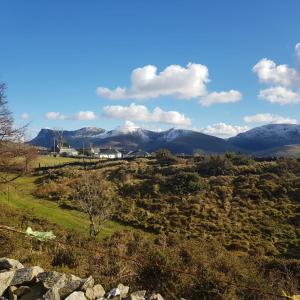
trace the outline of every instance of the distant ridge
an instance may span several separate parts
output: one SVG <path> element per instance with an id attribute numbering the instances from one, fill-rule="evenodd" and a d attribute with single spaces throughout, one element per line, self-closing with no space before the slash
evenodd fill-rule
<path id="1" fill-rule="evenodd" d="M 152 131 L 136 127 L 132 128 L 118 128 L 114 130 L 106 131 L 102 128 L 88 127 L 72 131 L 62 131 L 61 134 L 65 142 L 71 146 L 77 148 L 81 148 L 83 144 L 88 145 L 104 147 L 114 147 L 126 150 L 137 150 L 139 149 L 150 152 L 163 148 L 169 149 L 173 154 L 193 154 L 195 150 L 201 150 L 206 153 L 219 154 L 230 151 L 246 153 L 255 155 L 274 156 L 300 156 L 300 125 L 282 124 L 271 124 L 255 128 L 228 139 L 224 139 L 190 130 L 173 128 L 165 131 L 159 132 Z M 38 135 L 28 143 L 35 145 L 51 148 L 53 145 L 53 139 L 59 132 L 51 129 L 41 129 Z M 294 145 L 294 147 L 286 147 L 289 145 Z"/>
<path id="2" fill-rule="evenodd" d="M 288 145 L 300 144 L 300 125 L 286 124 L 271 124 L 258 127 L 254 128 L 229 139 L 228 141 L 237 147 L 246 151 L 254 152 L 259 151 L 265 151 L 277 147 Z"/>
<path id="3" fill-rule="evenodd" d="M 138 128 L 127 130 L 119 129 L 108 131 L 103 130 L 105 129 L 89 128 L 80 128 L 82 129 L 71 131 L 63 131 L 61 134 L 66 143 L 75 148 L 82 147 L 83 142 L 87 145 L 107 147 L 115 147 L 127 150 L 135 150 L 140 149 L 150 152 L 155 151 L 161 148 L 166 148 L 176 154 L 192 154 L 195 150 L 200 149 L 205 152 L 210 153 L 222 153 L 228 151 L 237 151 L 238 149 L 227 141 L 223 139 L 194 131 L 181 129 L 172 129 L 161 132 L 157 132 Z M 35 145 L 50 148 L 52 147 L 54 138 L 59 132 L 51 129 L 41 129 L 38 135 L 28 143 Z"/>

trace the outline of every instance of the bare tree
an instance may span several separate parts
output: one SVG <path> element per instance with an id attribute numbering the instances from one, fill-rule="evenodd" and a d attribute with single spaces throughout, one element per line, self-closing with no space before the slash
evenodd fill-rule
<path id="1" fill-rule="evenodd" d="M 54 141 L 53 146 L 53 152 L 56 152 L 56 148 L 60 148 L 64 146 L 65 142 L 64 137 L 64 130 L 59 128 L 54 128 L 53 131 L 53 137 Z"/>
<path id="2" fill-rule="evenodd" d="M 5 92 L 6 88 L 4 83 L 0 83 L 0 184 L 4 184 L 13 181 L 17 178 L 21 176 L 28 171 L 29 166 L 31 162 L 35 157 L 36 151 L 31 146 L 24 144 L 24 135 L 26 127 L 18 128 L 14 127 L 14 120 L 11 113 L 8 108 L 6 98 Z"/>
<path id="3" fill-rule="evenodd" d="M 113 184 L 100 175 L 93 173 L 91 174 L 85 174 L 77 180 L 74 187 L 73 194 L 73 198 L 79 205 L 84 212 L 88 214 L 90 223 L 89 233 L 91 237 L 95 237 L 99 234 L 104 223 L 113 216 L 115 209 L 115 199 L 116 193 Z"/>

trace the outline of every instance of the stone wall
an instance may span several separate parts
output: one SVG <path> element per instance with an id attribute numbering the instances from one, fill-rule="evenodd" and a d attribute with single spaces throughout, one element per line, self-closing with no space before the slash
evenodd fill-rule
<path id="1" fill-rule="evenodd" d="M 53 271 L 48 272 L 37 266 L 29 267 L 25 267 L 17 260 L 6 258 L 0 258 L 0 300 L 35 300 L 39 299 L 52 300 L 58 300 L 62 299 L 71 300 L 93 300 L 98 299 L 104 300 L 109 299 L 118 300 L 122 299 L 127 300 L 164 300 L 160 294 L 150 293 L 144 290 L 138 291 L 131 291 L 129 287 L 121 284 L 109 291 L 106 291 L 101 284 L 95 284 L 93 276 L 83 279 L 73 275 L 61 273 Z"/>

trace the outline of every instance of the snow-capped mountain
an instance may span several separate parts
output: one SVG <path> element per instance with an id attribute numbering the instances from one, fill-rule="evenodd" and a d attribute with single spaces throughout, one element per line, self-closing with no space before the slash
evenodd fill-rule
<path id="1" fill-rule="evenodd" d="M 199 149 L 209 153 L 221 153 L 227 151 L 232 151 L 236 150 L 232 145 L 223 139 L 211 136 L 195 131 L 180 129 L 172 129 L 160 132 L 152 131 L 136 127 L 120 127 L 110 131 L 104 131 L 103 129 L 95 130 L 95 128 L 84 128 L 73 131 L 66 131 L 62 132 L 64 142 L 75 148 L 83 147 L 81 144 L 104 147 L 115 147 L 127 150 L 134 150 L 141 149 L 147 151 L 155 151 L 161 148 L 166 148 L 175 153 L 181 153 L 192 154 L 194 150 Z M 46 129 L 42 129 L 36 138 L 35 138 L 29 142 L 31 144 L 51 148 L 53 144 L 54 139 L 57 134 L 56 130 Z"/>
<path id="2" fill-rule="evenodd" d="M 172 129 L 165 131 L 161 137 L 161 139 L 166 141 L 169 142 L 179 137 L 189 133 L 190 132 L 191 132 L 190 130 L 178 129 L 172 128 Z"/>
<path id="3" fill-rule="evenodd" d="M 163 148 L 167 148 L 174 153 L 180 153 L 191 154 L 196 150 L 200 149 L 207 153 L 223 153 L 227 151 L 232 151 L 250 153 L 258 155 L 274 155 L 274 153 L 288 153 L 288 148 L 281 150 L 281 147 L 300 144 L 300 125 L 280 124 L 274 124 L 257 127 L 226 140 L 195 131 L 182 129 L 173 129 L 159 132 L 143 129 L 128 123 L 126 126 L 121 127 L 108 131 L 96 128 L 84 128 L 73 131 L 62 131 L 63 141 L 76 148 L 80 148 L 83 144 L 88 145 L 104 147 L 115 147 L 126 150 L 135 150 L 139 149 L 150 152 Z M 28 143 L 49 148 L 52 147 L 54 138 L 57 136 L 57 132 L 50 129 L 42 129 L 36 137 Z M 293 149 L 299 149 L 299 147 L 293 147 Z"/>
<path id="4" fill-rule="evenodd" d="M 300 125 L 286 124 L 270 124 L 255 128 L 254 128 L 246 132 L 238 134 L 236 137 L 233 137 L 228 140 L 230 142 L 234 145 L 240 148 L 244 149 L 248 151 L 259 151 L 269 149 L 280 146 L 298 144 L 300 144 Z"/>
<path id="5" fill-rule="evenodd" d="M 108 138 L 125 135 L 129 135 L 139 137 L 144 140 L 149 140 L 148 132 L 147 131 L 140 128 L 137 128 L 133 130 L 123 130 L 125 129 L 118 130 L 118 129 L 105 132 L 99 135 L 94 137 L 95 138 L 99 138 L 103 139 Z"/>

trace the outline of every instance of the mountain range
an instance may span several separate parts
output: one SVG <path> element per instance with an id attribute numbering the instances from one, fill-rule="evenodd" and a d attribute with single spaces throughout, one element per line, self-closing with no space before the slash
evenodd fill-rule
<path id="1" fill-rule="evenodd" d="M 58 131 L 50 129 L 42 129 L 36 137 L 28 142 L 31 144 L 51 148 L 54 142 L 54 139 L 60 137 L 66 143 L 75 148 L 81 148 L 83 144 L 86 146 L 114 147 L 126 150 L 134 150 L 141 149 L 150 152 L 165 148 L 176 154 L 191 154 L 196 150 L 201 150 L 206 153 L 222 153 L 229 151 L 246 153 L 263 156 L 300 156 L 300 125 L 284 124 L 270 124 L 255 128 L 228 139 L 224 139 L 202 133 L 195 131 L 183 129 L 170 129 L 166 131 L 158 132 L 148 130 L 140 128 L 134 128 L 118 129 L 107 131 L 101 128 L 87 127 L 72 131 Z"/>

